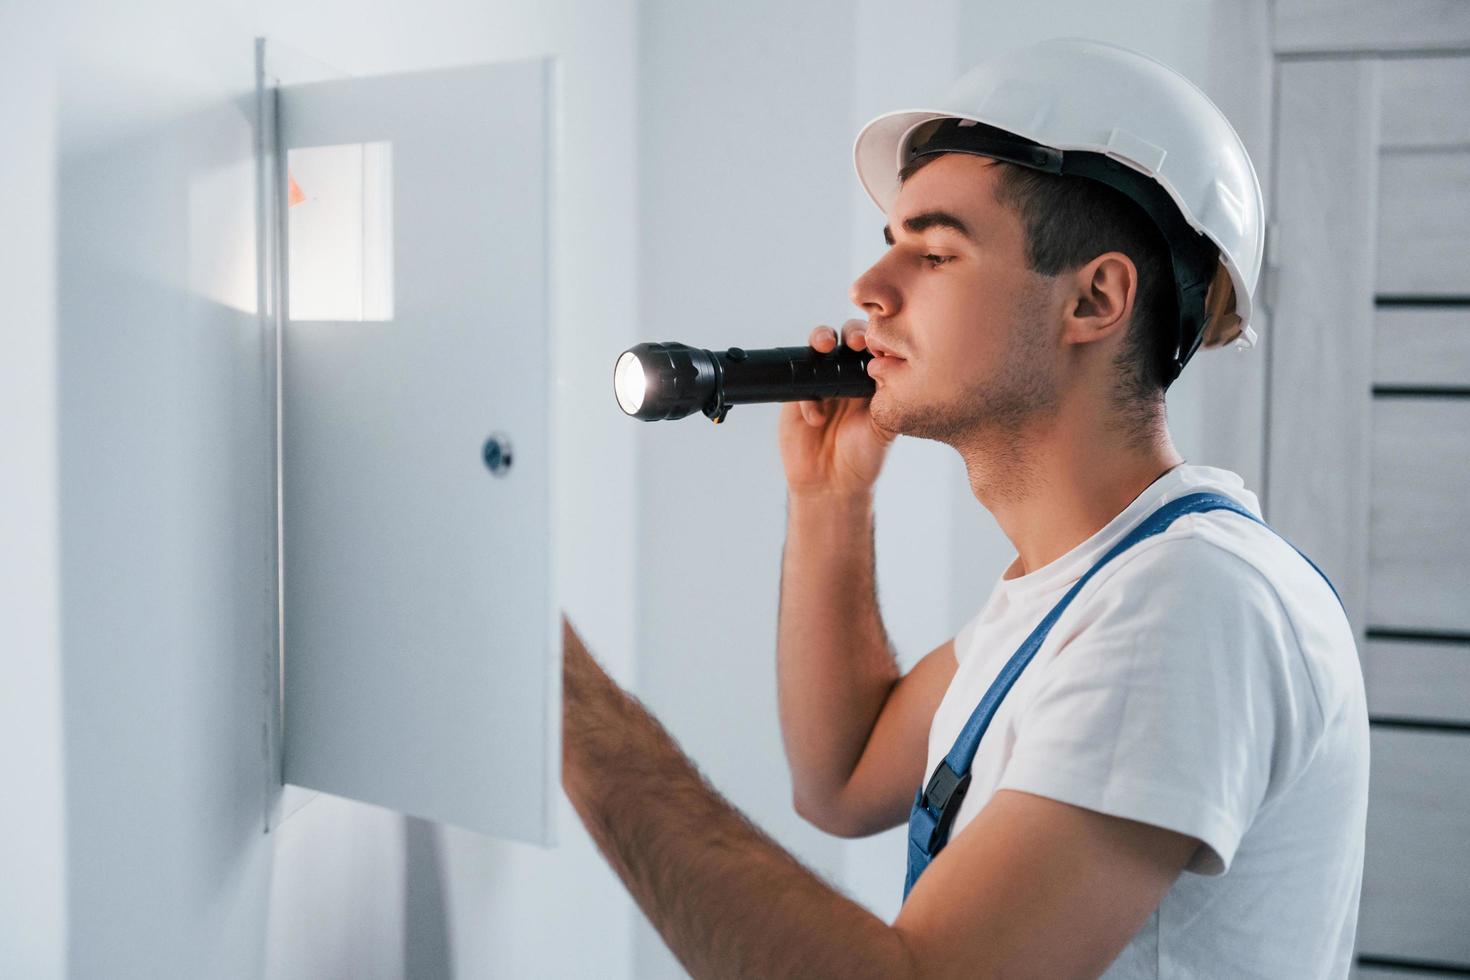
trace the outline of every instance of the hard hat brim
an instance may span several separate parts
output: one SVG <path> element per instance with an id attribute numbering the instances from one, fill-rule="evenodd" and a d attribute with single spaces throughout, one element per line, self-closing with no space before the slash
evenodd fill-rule
<path id="1" fill-rule="evenodd" d="M 899 173 L 905 164 L 900 155 L 908 135 L 918 126 L 935 119 L 953 117 L 954 113 L 934 110 L 912 109 L 885 113 L 870 121 L 860 132 L 854 144 L 854 159 L 858 177 L 865 191 L 885 214 L 891 209 L 900 189 Z"/>

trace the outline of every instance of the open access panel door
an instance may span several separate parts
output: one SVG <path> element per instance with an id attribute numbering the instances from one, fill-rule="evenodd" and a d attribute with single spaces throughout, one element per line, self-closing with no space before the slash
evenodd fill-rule
<path id="1" fill-rule="evenodd" d="M 282 243 L 281 430 L 283 765 L 284 781 L 499 836 L 549 843 L 554 794 L 559 783 L 560 637 L 552 588 L 548 224 L 552 93 L 549 61 L 525 62 L 410 75 L 332 80 L 277 89 L 275 166 Z"/>

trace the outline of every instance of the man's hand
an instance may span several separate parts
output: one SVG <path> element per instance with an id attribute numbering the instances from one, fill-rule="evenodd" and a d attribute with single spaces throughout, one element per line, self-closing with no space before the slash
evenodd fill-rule
<path id="1" fill-rule="evenodd" d="M 832 889 L 747 821 L 704 781 L 656 721 L 601 671 L 565 618 L 564 787 L 595 841 L 675 955 L 693 977 L 827 978 L 1036 977 L 1095 977 L 1107 967 L 1149 917 L 1198 846 L 1195 838 L 1018 791 L 1000 791 L 930 864 L 891 927 Z M 894 860 L 894 888 L 901 886 L 901 853 Z"/>
<path id="2" fill-rule="evenodd" d="M 819 401 L 787 402 L 781 408 L 778 426 L 780 449 L 791 494 L 815 493 L 845 495 L 870 491 L 880 472 L 886 453 L 896 435 L 877 426 L 869 411 L 870 399 L 832 398 Z M 856 351 L 866 349 L 866 322 L 852 319 L 844 325 L 842 338 L 829 327 L 817 327 L 808 341 L 816 351 L 827 353 L 835 350 L 840 340 Z"/>

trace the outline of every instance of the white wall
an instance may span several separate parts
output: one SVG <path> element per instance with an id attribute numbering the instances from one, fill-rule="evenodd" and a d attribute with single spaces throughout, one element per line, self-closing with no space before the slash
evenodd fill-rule
<path id="1" fill-rule="evenodd" d="M 62 623 L 71 971 L 77 977 L 629 976 L 633 907 L 566 807 L 562 813 L 563 846 L 553 851 L 496 842 L 322 795 L 268 836 L 261 832 L 271 790 L 262 749 L 270 614 L 266 354 L 253 306 L 253 37 L 262 34 L 353 75 L 383 73 L 546 54 L 563 56 L 564 159 L 556 259 L 563 272 L 556 301 L 563 492 L 557 506 L 564 602 L 617 675 L 631 676 L 633 587 L 624 562 L 632 549 L 632 429 L 607 408 L 607 368 L 633 320 L 635 15 L 631 4 L 387 0 L 379 4 L 155 0 L 121 6 L 98 1 L 69 4 L 59 65 L 59 411 Z M 44 329 L 29 360 L 45 368 Z M 47 608 L 38 605 L 34 624 L 41 641 Z M 35 471 L 45 474 L 43 440 Z"/>
<path id="2" fill-rule="evenodd" d="M 640 7 L 640 319 L 638 340 L 677 340 L 703 347 L 794 345 L 804 343 L 812 323 L 841 321 L 846 309 L 850 191 L 846 180 L 850 90 L 852 10 L 839 0 L 794 4 L 770 0 L 734 4 L 648 0 Z M 638 424 L 638 692 L 722 791 L 766 830 L 825 874 L 840 871 L 840 846 L 795 817 L 773 699 L 776 580 L 784 529 L 784 483 L 775 440 L 776 406 L 743 406 L 717 428 L 701 415 L 673 423 Z M 646 980 L 683 973 L 646 926 L 639 934 L 635 975 Z"/>
<path id="3" fill-rule="evenodd" d="M 1035 9 L 947 0 L 780 3 L 383 0 L 379 4 L 148 0 L 128 6 L 78 0 L 67 8 L 55 126 L 45 100 L 0 103 L 26 136 L 0 164 L 7 226 L 27 229 L 0 271 L 25 335 L 0 365 L 5 423 L 26 419 L 7 451 L 30 480 L 0 508 L 0 608 L 36 658 L 6 672 L 4 734 L 36 748 L 16 774 L 29 809 L 1 808 L 0 841 L 27 841 L 0 893 L 0 921 L 21 925 L 27 976 L 59 972 L 65 900 L 72 974 L 78 977 L 681 976 L 564 806 L 562 847 L 552 852 L 491 841 L 323 795 L 265 837 L 260 818 L 271 801 L 261 744 L 270 622 L 262 427 L 267 416 L 250 259 L 222 246 L 253 222 L 251 142 L 252 37 L 262 33 L 355 75 L 554 53 L 564 56 L 564 168 L 557 238 L 561 496 L 557 507 L 563 599 L 600 656 L 644 697 L 722 790 L 803 859 L 886 917 L 896 912 L 903 851 L 893 834 L 850 844 L 822 836 L 794 816 L 776 722 L 773 645 L 785 498 L 771 406 L 738 408 L 719 430 L 700 418 L 645 427 L 612 410 L 607 381 L 615 353 L 640 339 L 677 339 L 706 346 L 800 344 L 813 324 L 849 317 L 848 284 L 878 253 L 881 219 L 852 176 L 850 141 L 868 116 L 935 96 L 958 70 L 992 50 L 1055 33 L 1090 34 L 1144 48 L 1229 97 L 1229 53 L 1206 46 L 1208 36 L 1255 37 L 1217 0 L 1190 0 L 1164 10 L 1133 0 L 1099 11 L 1079 0 L 1054 0 Z M 969 492 L 956 456 L 944 447 L 902 439 L 892 454 L 878 493 L 879 592 L 890 634 L 907 664 L 946 638 L 976 609 L 1012 551 Z M 1188 457 L 1249 468 L 1211 452 L 1221 445 L 1249 463 L 1250 438 L 1221 441 L 1202 420 L 1230 400 L 1202 376 L 1224 353 L 1203 355 L 1170 396 L 1176 436 Z M 49 248 L 54 223 L 59 247 L 58 379 L 53 386 Z M 3 44 L 17 81 L 45 74 L 41 45 Z M 60 213 L 53 224 L 44 204 L 53 155 L 59 158 Z M 51 467 L 59 466 L 59 548 Z"/>
<path id="4" fill-rule="evenodd" d="M 50 73 L 55 15 L 48 9 L 4 4 L 0 6 L 0 63 L 5 66 L 6 85 L 0 91 L 0 131 L 5 134 L 0 160 L 0 426 L 0 650 L 0 786 L 5 787 L 0 820 L 0 976 L 55 980 L 65 973 L 65 874 L 63 757 L 58 605 L 58 522 L 56 498 L 56 384 L 54 161 L 55 94 Z"/>

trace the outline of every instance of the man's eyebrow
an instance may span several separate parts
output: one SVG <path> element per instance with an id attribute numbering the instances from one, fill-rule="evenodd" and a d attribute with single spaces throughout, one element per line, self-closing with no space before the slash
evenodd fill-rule
<path id="1" fill-rule="evenodd" d="M 938 210 L 932 210 L 911 216 L 903 221 L 903 227 L 911 233 L 920 233 L 930 228 L 941 227 L 951 229 L 974 241 L 974 236 L 964 221 L 952 213 Z M 890 227 L 885 224 L 884 237 L 886 244 L 893 245 L 895 240 Z"/>

